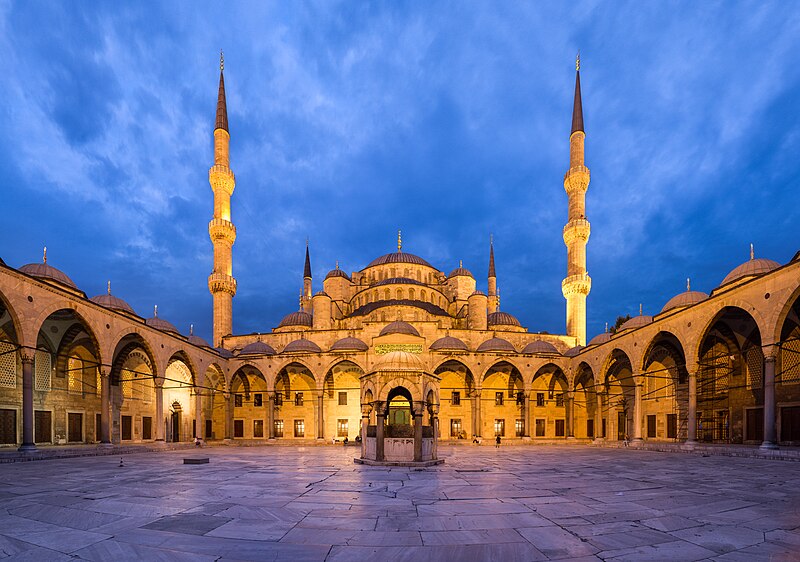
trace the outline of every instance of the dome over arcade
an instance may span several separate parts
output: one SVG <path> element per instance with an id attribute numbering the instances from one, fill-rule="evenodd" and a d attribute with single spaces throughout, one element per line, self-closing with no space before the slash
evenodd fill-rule
<path id="1" fill-rule="evenodd" d="M 598 345 L 602 344 L 612 339 L 612 334 L 607 332 L 599 334 L 595 336 L 588 342 L 587 346 Z"/>
<path id="2" fill-rule="evenodd" d="M 420 335 L 418 331 L 410 324 L 404 321 L 398 320 L 387 325 L 380 331 L 379 336 L 383 336 L 393 334 L 400 334 L 411 335 L 419 337 Z"/>
<path id="3" fill-rule="evenodd" d="M 498 311 L 488 315 L 487 322 L 489 326 L 510 326 L 521 327 L 520 322 L 512 315 L 506 312 Z"/>
<path id="4" fill-rule="evenodd" d="M 216 347 L 218 348 L 213 348 L 221 357 L 226 358 L 231 358 L 233 357 L 233 353 L 231 351 L 221 347 Z"/>
<path id="5" fill-rule="evenodd" d="M 708 298 L 708 294 L 700 291 L 694 291 L 688 290 L 671 298 L 664 306 L 661 311 L 662 313 L 672 309 L 687 307 L 696 304 L 705 300 Z"/>
<path id="6" fill-rule="evenodd" d="M 494 337 L 485 341 L 479 345 L 476 351 L 479 352 L 493 352 L 516 353 L 516 350 L 512 344 L 506 340 L 498 337 Z"/>
<path id="7" fill-rule="evenodd" d="M 313 327 L 313 318 L 311 314 L 303 311 L 297 311 L 289 314 L 284 317 L 279 324 L 277 328 L 296 326 Z"/>
<path id="8" fill-rule="evenodd" d="M 329 351 L 351 351 L 362 352 L 368 350 L 368 345 L 360 339 L 353 337 L 345 337 L 335 342 Z"/>
<path id="9" fill-rule="evenodd" d="M 191 334 L 187 338 L 190 343 L 196 346 L 201 347 L 205 347 L 209 348 L 211 347 L 209 343 L 201 337 Z"/>
<path id="10" fill-rule="evenodd" d="M 123 312 L 135 315 L 135 312 L 130 305 L 121 299 L 108 293 L 109 294 L 102 294 L 91 298 L 90 300 L 95 303 L 106 308 Z"/>
<path id="11" fill-rule="evenodd" d="M 578 345 L 572 348 L 571 348 L 564 353 L 564 356 L 569 357 L 574 357 L 578 355 L 585 347 L 586 346 Z"/>
<path id="12" fill-rule="evenodd" d="M 158 317 L 156 316 L 146 319 L 145 323 L 149 326 L 156 329 L 166 332 L 175 333 L 173 334 L 181 335 L 179 331 L 173 324 L 168 321 Z"/>
<path id="13" fill-rule="evenodd" d="M 641 314 L 630 319 L 625 322 L 620 326 L 619 331 L 639 328 L 649 324 L 654 320 L 652 316 Z"/>
<path id="14" fill-rule="evenodd" d="M 239 356 L 246 355 L 275 355 L 275 350 L 270 345 L 260 341 L 256 341 L 247 345 L 239 352 Z"/>
<path id="15" fill-rule="evenodd" d="M 397 350 L 386 354 L 380 357 L 373 367 L 372 371 L 413 372 L 420 372 L 425 371 L 425 367 L 420 358 L 416 355 L 405 351 Z"/>
<path id="16" fill-rule="evenodd" d="M 432 265 L 422 258 L 410 253 L 399 251 L 381 256 L 375 259 L 367 265 L 364 269 L 377 266 L 396 263 L 419 265 L 435 269 Z"/>
<path id="17" fill-rule="evenodd" d="M 467 345 L 462 340 L 448 335 L 435 341 L 430 345 L 429 349 L 433 351 L 469 351 Z"/>
<path id="18" fill-rule="evenodd" d="M 46 261 L 43 263 L 33 263 L 24 265 L 18 269 L 19 271 L 28 275 L 41 279 L 53 281 L 75 290 L 79 290 L 75 284 L 65 273 L 46 263 Z"/>
<path id="19" fill-rule="evenodd" d="M 758 276 L 772 271 L 782 266 L 777 262 L 769 259 L 761 258 L 751 258 L 751 259 L 732 270 L 721 282 L 720 287 L 733 282 L 747 277 Z"/>
<path id="20" fill-rule="evenodd" d="M 322 351 L 320 347 L 315 343 L 306 339 L 299 339 L 291 342 L 283 349 L 282 353 L 321 353 Z"/>
<path id="21" fill-rule="evenodd" d="M 532 342 L 528 343 L 522 351 L 523 354 L 557 354 L 559 353 L 556 347 L 551 343 L 540 340 L 537 340 Z"/>

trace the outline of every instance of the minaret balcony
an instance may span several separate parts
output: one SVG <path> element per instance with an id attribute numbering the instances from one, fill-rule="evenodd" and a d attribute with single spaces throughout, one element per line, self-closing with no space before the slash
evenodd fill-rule
<path id="1" fill-rule="evenodd" d="M 209 275 L 208 282 L 209 290 L 212 294 L 214 293 L 223 292 L 228 293 L 232 296 L 235 296 L 237 289 L 237 284 L 236 279 L 229 275 L 222 273 L 215 272 Z"/>
<path id="2" fill-rule="evenodd" d="M 564 242 L 568 247 L 572 242 L 579 240 L 585 243 L 588 241 L 590 234 L 590 224 L 588 220 L 584 219 L 573 219 L 566 224 L 563 229 L 563 238 Z"/>
<path id="3" fill-rule="evenodd" d="M 227 193 L 229 196 L 232 195 L 235 187 L 235 176 L 228 166 L 214 165 L 209 170 L 209 183 L 214 191 L 221 190 Z"/>
<path id="4" fill-rule="evenodd" d="M 589 294 L 591 287 L 591 279 L 588 274 L 584 273 L 579 274 L 566 277 L 562 282 L 562 292 L 564 297 L 566 298 L 573 295 L 581 295 L 585 296 Z"/>
<path id="5" fill-rule="evenodd" d="M 236 228 L 231 222 L 224 219 L 215 218 L 210 221 L 208 228 L 210 237 L 213 243 L 221 242 L 231 245 L 235 242 L 236 236 Z"/>
<path id="6" fill-rule="evenodd" d="M 571 196 L 575 193 L 583 192 L 587 191 L 590 180 L 590 170 L 585 166 L 581 165 L 577 165 L 571 167 L 566 173 L 564 179 L 564 188 L 568 195 Z"/>

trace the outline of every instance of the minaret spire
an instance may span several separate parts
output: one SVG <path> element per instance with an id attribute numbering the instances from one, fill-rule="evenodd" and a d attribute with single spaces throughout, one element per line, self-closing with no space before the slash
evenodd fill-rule
<path id="1" fill-rule="evenodd" d="M 490 234 L 490 251 L 488 273 L 488 313 L 495 313 L 499 308 L 499 294 L 497 288 L 497 284 L 494 253 L 493 248 L 493 235 Z"/>
<path id="2" fill-rule="evenodd" d="M 214 215 L 209 224 L 209 234 L 214 248 L 213 269 L 208 279 L 209 289 L 213 297 L 213 345 L 217 347 L 221 346 L 223 337 L 232 333 L 232 298 L 236 293 L 237 285 L 232 273 L 232 247 L 236 238 L 236 230 L 231 221 L 231 213 L 230 200 L 235 187 L 235 177 L 230 168 L 230 158 L 229 147 L 230 139 L 224 81 L 224 55 L 220 51 L 220 75 L 214 136 L 214 164 L 209 171 L 209 181 L 214 194 Z"/>
<path id="3" fill-rule="evenodd" d="M 303 311 L 311 313 L 312 309 L 312 275 L 310 262 L 309 245 L 308 237 L 306 240 L 305 261 L 304 265 L 303 288 L 301 299 L 301 308 Z"/>
<path id="4" fill-rule="evenodd" d="M 564 178 L 564 187 L 568 197 L 568 221 L 563 230 L 563 237 L 567 250 L 568 265 L 566 278 L 562 281 L 562 292 L 566 300 L 566 312 L 567 334 L 576 338 L 578 344 L 586 345 L 586 299 L 591 287 L 591 280 L 586 269 L 586 246 L 590 233 L 590 226 L 585 213 L 585 196 L 590 180 L 590 174 L 584 160 L 584 143 L 585 139 L 580 80 L 580 53 L 576 59 L 576 72 L 575 89 L 570 140 L 570 166 Z"/>

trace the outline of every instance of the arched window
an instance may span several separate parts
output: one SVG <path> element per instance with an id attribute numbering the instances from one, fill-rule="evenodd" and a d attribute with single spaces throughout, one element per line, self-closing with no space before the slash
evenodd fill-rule
<path id="1" fill-rule="evenodd" d="M 410 288 L 409 291 L 409 299 L 414 300 L 415 298 L 415 290 L 412 288 Z"/>
<path id="2" fill-rule="evenodd" d="M 399 288 L 396 291 L 396 297 L 399 301 L 400 300 L 403 298 L 403 290 Z"/>
<path id="3" fill-rule="evenodd" d="M 427 297 L 425 290 L 421 290 L 420 293 L 420 300 L 424 302 L 425 300 L 426 302 L 426 295 Z"/>

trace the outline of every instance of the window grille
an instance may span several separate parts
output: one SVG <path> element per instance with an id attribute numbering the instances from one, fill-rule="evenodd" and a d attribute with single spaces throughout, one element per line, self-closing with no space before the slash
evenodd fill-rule
<path id="1" fill-rule="evenodd" d="M 745 351 L 745 356 L 747 371 L 747 388 L 751 390 L 754 389 L 761 389 L 763 386 L 763 354 L 760 347 L 752 346 Z"/>
<path id="2" fill-rule="evenodd" d="M 453 406 L 459 406 L 460 404 L 460 392 L 458 391 L 453 391 L 452 394 L 452 398 L 451 402 Z"/>
<path id="3" fill-rule="evenodd" d="M 348 419 L 337 419 L 337 437 L 341 438 L 348 437 Z"/>
<path id="4" fill-rule="evenodd" d="M 83 363 L 81 359 L 77 357 L 70 357 L 68 361 L 68 372 L 67 376 L 69 393 L 82 394 L 83 390 L 83 379 L 82 375 L 83 371 Z"/>
<path id="5" fill-rule="evenodd" d="M 780 353 L 781 374 L 777 380 L 784 384 L 789 383 L 795 383 L 800 382 L 800 335 L 797 337 L 785 342 L 782 346 Z"/>
<path id="6" fill-rule="evenodd" d="M 37 350 L 35 353 L 34 374 L 35 382 L 34 389 L 38 391 L 47 391 L 51 390 L 51 377 L 52 371 L 51 356 L 49 352 L 42 350 Z"/>
<path id="7" fill-rule="evenodd" d="M 347 404 L 347 392 L 339 392 L 338 395 L 338 405 L 342 406 L 346 406 Z"/>
<path id="8" fill-rule="evenodd" d="M 121 372 L 121 382 L 123 397 L 127 399 L 133 399 L 133 380 L 135 373 L 127 369 L 123 369 Z"/>
<path id="9" fill-rule="evenodd" d="M 0 341 L 0 387 L 9 388 L 16 388 L 18 365 L 17 353 L 15 351 L 15 346 L 9 342 Z"/>
<path id="10" fill-rule="evenodd" d="M 100 372 L 100 371 L 97 367 L 95 370 L 96 388 L 95 386 L 96 396 L 99 396 L 98 397 L 102 396 L 102 378 Z"/>

